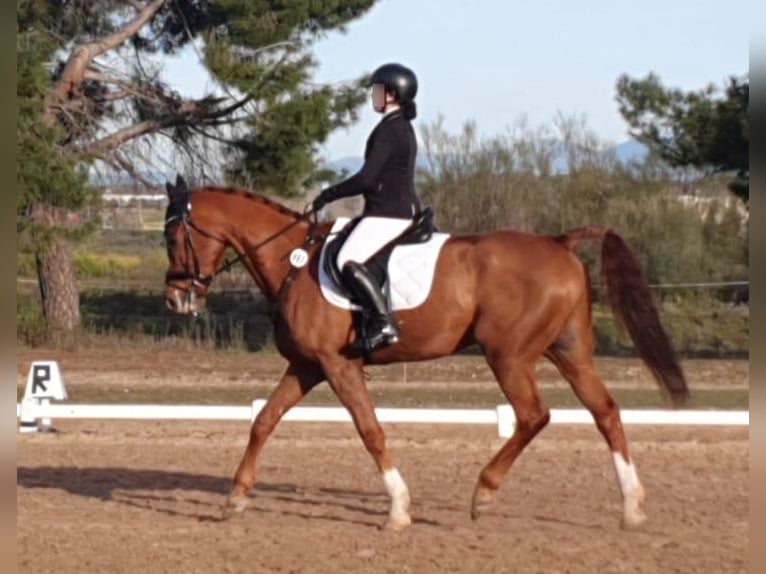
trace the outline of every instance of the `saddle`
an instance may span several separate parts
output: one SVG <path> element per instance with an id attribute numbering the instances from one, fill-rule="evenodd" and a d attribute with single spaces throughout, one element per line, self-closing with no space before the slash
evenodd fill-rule
<path id="1" fill-rule="evenodd" d="M 437 230 L 433 221 L 433 211 L 430 205 L 416 214 L 411 225 L 398 237 L 384 246 L 369 259 L 365 264 L 381 285 L 386 285 L 388 263 L 394 248 L 400 245 L 409 245 L 427 243 Z M 350 220 L 337 235 L 334 240 L 326 246 L 323 264 L 326 273 L 343 293 L 347 294 L 342 277 L 342 273 L 337 264 L 337 255 L 348 237 L 361 219 L 361 217 L 357 217 Z"/>

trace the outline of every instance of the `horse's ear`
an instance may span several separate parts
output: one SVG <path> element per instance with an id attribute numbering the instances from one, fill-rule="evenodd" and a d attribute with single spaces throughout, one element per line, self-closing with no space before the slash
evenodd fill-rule
<path id="1" fill-rule="evenodd" d="M 178 173 L 176 180 L 175 187 L 178 192 L 183 193 L 188 193 L 189 189 L 187 183 L 183 177 Z"/>
<path id="2" fill-rule="evenodd" d="M 172 200 L 176 192 L 176 190 L 173 184 L 169 182 L 166 182 L 165 186 L 167 191 L 168 197 L 171 201 Z"/>

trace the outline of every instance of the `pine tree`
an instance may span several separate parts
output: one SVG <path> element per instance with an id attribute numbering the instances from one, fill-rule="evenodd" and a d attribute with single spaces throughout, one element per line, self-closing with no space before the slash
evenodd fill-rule
<path id="1" fill-rule="evenodd" d="M 631 135 L 649 147 L 651 151 L 672 166 L 690 166 L 720 172 L 728 172 L 734 176 L 728 188 L 747 204 L 749 197 L 749 78 L 730 77 L 723 95 L 712 85 L 700 91 L 686 93 L 680 90 L 664 88 L 656 74 L 650 73 L 645 79 L 635 80 L 623 74 L 617 81 L 617 98 L 620 112 L 631 127 Z"/>
<path id="2" fill-rule="evenodd" d="M 79 299 L 72 261 L 72 237 L 76 230 L 76 222 L 67 216 L 82 207 L 88 198 L 84 174 L 78 169 L 75 161 L 61 151 L 59 144 L 65 132 L 58 126 L 44 122 L 45 101 L 50 81 L 48 72 L 43 64 L 51 58 L 56 46 L 40 31 L 32 29 L 18 35 L 17 65 L 17 230 L 20 241 L 34 244 L 43 310 L 55 341 L 62 343 L 68 343 L 80 322 Z"/>
<path id="3" fill-rule="evenodd" d="M 311 81 L 316 62 L 310 52 L 312 41 L 366 13 L 376 0 L 47 0 L 17 0 L 19 153 L 17 215 L 22 236 L 30 239 L 37 254 L 39 278 L 46 316 L 52 329 L 72 335 L 80 322 L 71 253 L 78 226 L 77 212 L 89 200 L 85 172 L 93 165 L 126 172 L 141 181 L 141 170 L 150 167 L 160 141 L 168 141 L 187 156 L 198 177 L 216 177 L 217 172 L 262 191 L 290 195 L 300 193 L 319 173 L 314 162 L 316 148 L 333 130 L 356 121 L 358 108 L 364 99 L 363 77 L 335 86 L 318 86 Z M 159 81 L 158 69 L 165 58 L 177 53 L 192 42 L 221 89 L 200 99 L 186 99 Z M 218 154 L 207 153 L 212 144 Z"/>

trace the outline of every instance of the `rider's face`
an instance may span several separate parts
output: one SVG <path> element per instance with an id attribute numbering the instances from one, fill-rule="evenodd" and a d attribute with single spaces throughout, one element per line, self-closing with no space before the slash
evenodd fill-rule
<path id="1" fill-rule="evenodd" d="M 381 113 L 385 112 L 387 104 L 394 102 L 395 98 L 391 92 L 387 92 L 383 84 L 373 84 L 372 89 L 372 106 L 375 111 Z"/>

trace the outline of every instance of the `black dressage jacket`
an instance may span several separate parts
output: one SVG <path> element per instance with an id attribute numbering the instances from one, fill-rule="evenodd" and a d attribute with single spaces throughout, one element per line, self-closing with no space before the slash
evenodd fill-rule
<path id="1" fill-rule="evenodd" d="M 374 129 L 367 141 L 364 164 L 360 171 L 348 179 L 324 190 L 321 195 L 329 202 L 337 199 L 363 194 L 365 201 L 364 216 L 403 218 L 411 219 L 420 209 L 420 203 L 415 193 L 414 182 L 415 161 L 417 150 L 417 143 L 414 130 L 409 120 L 404 117 L 402 110 L 396 110 L 383 118 Z"/>

